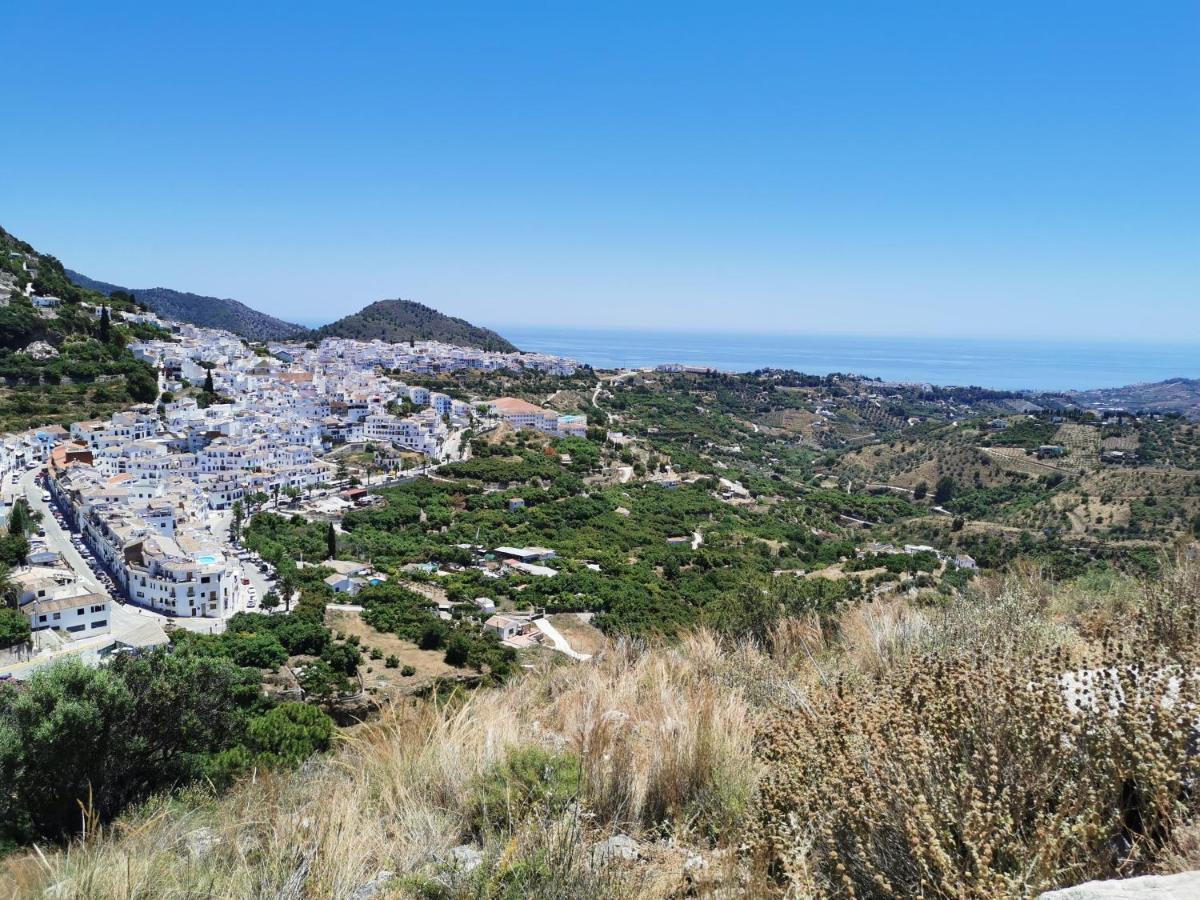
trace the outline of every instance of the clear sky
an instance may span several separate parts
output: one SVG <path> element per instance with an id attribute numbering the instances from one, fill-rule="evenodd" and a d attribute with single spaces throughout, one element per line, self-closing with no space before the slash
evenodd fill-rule
<path id="1" fill-rule="evenodd" d="M 0 24 L 6 124 L 0 142 L 0 225 L 91 276 L 135 287 L 165 286 L 236 298 L 288 319 L 324 322 L 380 298 L 402 296 L 484 323 L 826 332 L 1200 339 L 1200 5 L 1196 2 L 1026 2 L 548 3 L 63 2 L 7 3 Z"/>

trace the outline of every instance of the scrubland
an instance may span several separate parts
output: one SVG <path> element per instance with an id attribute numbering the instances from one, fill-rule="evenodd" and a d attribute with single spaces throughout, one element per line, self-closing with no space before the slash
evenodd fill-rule
<path id="1" fill-rule="evenodd" d="M 919 607 L 901 599 L 780 622 L 763 642 L 731 642 L 699 630 L 673 642 L 607 642 L 590 663 L 546 662 L 503 685 L 449 698 L 398 702 L 377 721 L 346 732 L 333 750 L 291 773 L 254 775 L 219 797 L 199 789 L 158 800 L 61 848 L 40 847 L 8 857 L 0 883 L 10 895 L 69 898 L 366 897 L 1020 897 L 1094 878 L 1200 868 L 1200 799 L 1196 797 L 1200 566 L 1181 561 L 1152 583 L 1112 575 L 1056 585 L 1029 571 L 979 585 L 943 605 Z"/>

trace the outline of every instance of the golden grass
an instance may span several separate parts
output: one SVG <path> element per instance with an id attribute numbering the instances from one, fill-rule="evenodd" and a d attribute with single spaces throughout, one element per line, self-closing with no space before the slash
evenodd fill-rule
<path id="1" fill-rule="evenodd" d="M 551 664 L 506 688 L 481 691 L 447 707 L 424 703 L 394 706 L 380 721 L 344 738 L 334 753 L 289 775 L 259 777 L 214 800 L 195 792 L 177 800 L 156 800 L 98 836 L 57 851 L 36 851 L 9 860 L 3 884 L 13 897 L 37 896 L 50 887 L 61 898 L 257 897 L 344 897 L 383 870 L 401 873 L 413 883 L 432 878 L 454 888 L 447 896 L 472 896 L 482 878 L 527 878 L 532 856 L 542 868 L 558 859 L 560 884 L 579 883 L 579 896 L 642 895 L 651 888 L 647 873 L 591 866 L 586 846 L 616 831 L 670 833 L 707 850 L 736 837 L 736 826 L 753 800 L 759 770 L 751 753 L 754 725 L 748 703 L 736 691 L 738 661 L 754 651 L 723 652 L 712 637 L 698 634 L 672 649 L 655 653 L 631 644 L 610 645 L 591 665 Z M 578 754 L 583 777 L 576 813 L 550 821 L 533 820 L 481 848 L 488 859 L 471 877 L 454 870 L 450 850 L 468 838 L 472 783 L 515 747 L 536 746 Z M 399 880 L 390 888 L 399 897 L 417 889 Z M 654 896 L 663 896 L 662 871 L 653 873 Z"/>
<path id="2" fill-rule="evenodd" d="M 200 791 L 154 801 L 110 827 L 62 849 L 43 848 L 11 856 L 0 871 L 0 896 L 76 898 L 339 898 L 374 880 L 382 897 L 504 897 L 861 896 L 1006 897 L 1119 873 L 1179 870 L 1199 859 L 1196 798 L 1184 787 L 1200 774 L 1191 748 L 1198 679 L 1174 677 L 1200 665 L 1200 566 L 1184 563 L 1150 583 L 1096 575 L 1073 586 L 1051 585 L 1029 570 L 940 606 L 917 608 L 898 598 L 780 623 L 769 636 L 770 652 L 700 632 L 668 647 L 606 642 L 592 662 L 581 666 L 556 657 L 506 687 L 482 690 L 441 705 L 426 701 L 398 704 L 295 773 L 256 777 L 217 799 Z M 512 754 L 534 748 L 578 758 L 578 794 L 563 808 L 530 809 L 481 834 L 472 819 L 481 787 Z M 601 864 L 592 853 L 596 842 L 620 832 L 640 841 L 640 859 Z M 1084 672 L 1091 690 L 1082 706 L 1064 688 L 1064 674 Z M 483 859 L 474 872 L 457 865 L 452 850 L 470 841 Z"/>

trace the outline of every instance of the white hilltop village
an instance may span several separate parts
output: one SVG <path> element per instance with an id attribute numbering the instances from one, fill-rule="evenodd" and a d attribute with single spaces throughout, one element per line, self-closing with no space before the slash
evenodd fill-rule
<path id="1" fill-rule="evenodd" d="M 586 417 L 559 414 L 513 398 L 458 398 L 403 383 L 402 373 L 431 374 L 470 370 L 530 370 L 571 376 L 581 365 L 572 359 L 537 353 L 500 353 L 427 341 L 398 344 L 331 338 L 318 343 L 271 343 L 265 356 L 231 333 L 139 315 L 133 317 L 171 330 L 174 339 L 133 343 L 131 353 L 158 369 L 161 403 L 135 406 L 108 418 L 0 435 L 0 526 L 21 497 L 42 517 L 26 566 L 10 573 L 35 638 L 31 646 L 12 651 L 18 657 L 0 659 L 0 677 L 20 677 L 66 653 L 94 662 L 112 653 L 163 642 L 166 626 L 214 632 L 235 612 L 255 608 L 270 586 L 270 567 L 230 539 L 233 517 L 286 495 L 340 510 L 371 499 L 338 476 L 339 467 L 325 456 L 350 444 L 407 452 L 402 464 L 427 471 L 470 453 L 462 434 L 469 428 L 484 432 L 502 422 L 564 436 L 586 436 Z M 219 401 L 202 408 L 194 397 L 177 395 L 209 378 Z"/>

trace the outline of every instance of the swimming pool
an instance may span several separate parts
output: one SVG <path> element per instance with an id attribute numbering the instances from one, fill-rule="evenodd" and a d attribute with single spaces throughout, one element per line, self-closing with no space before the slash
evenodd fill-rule
<path id="1" fill-rule="evenodd" d="M 203 554 L 196 557 L 196 562 L 202 565 L 214 565 L 217 561 L 217 557 L 213 554 Z"/>

